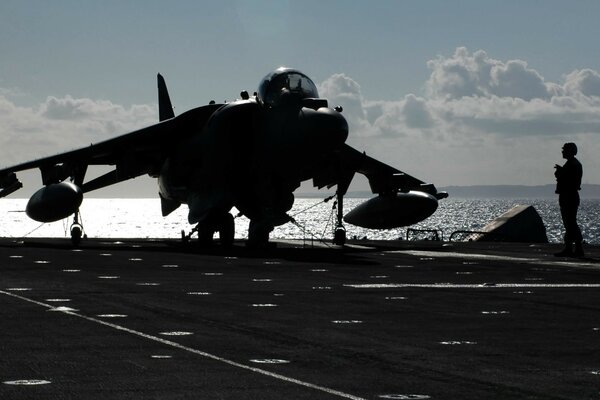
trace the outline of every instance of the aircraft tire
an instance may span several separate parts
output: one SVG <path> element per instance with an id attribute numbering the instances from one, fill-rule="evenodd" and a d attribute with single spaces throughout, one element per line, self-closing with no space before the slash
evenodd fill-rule
<path id="1" fill-rule="evenodd" d="M 200 247 L 209 247 L 212 245 L 213 239 L 214 230 L 210 228 L 207 226 L 201 226 L 199 225 L 197 230 L 198 236 L 198 243 Z"/>
<path id="2" fill-rule="evenodd" d="M 82 227 L 78 224 L 74 224 L 71 228 L 71 240 L 74 247 L 78 247 L 81 241 L 82 237 Z"/>
<path id="3" fill-rule="evenodd" d="M 258 223 L 252 219 L 249 226 L 247 246 L 253 248 L 264 248 L 268 247 L 269 239 L 269 234 L 272 229 L 271 229 L 263 223 Z"/>
<path id="4" fill-rule="evenodd" d="M 346 231 L 343 227 L 339 227 L 335 229 L 333 244 L 342 246 L 345 244 L 346 240 Z"/>
<path id="5" fill-rule="evenodd" d="M 235 232 L 235 225 L 233 216 L 229 213 L 226 213 L 223 217 L 220 224 L 219 229 L 219 234 L 220 242 L 223 247 L 230 247 L 233 245 Z"/>

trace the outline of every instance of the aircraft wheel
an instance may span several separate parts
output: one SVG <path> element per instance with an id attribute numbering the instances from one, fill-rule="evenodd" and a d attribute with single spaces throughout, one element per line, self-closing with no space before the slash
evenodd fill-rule
<path id="1" fill-rule="evenodd" d="M 337 245 L 343 246 L 345 244 L 346 240 L 346 231 L 343 227 L 339 227 L 335 230 L 333 242 L 336 246 Z"/>
<path id="2" fill-rule="evenodd" d="M 77 224 L 73 224 L 71 227 L 71 232 L 70 230 L 71 236 L 71 240 L 74 247 L 76 247 L 80 244 L 82 236 L 82 232 L 83 232 L 81 225 Z"/>
<path id="3" fill-rule="evenodd" d="M 226 213 L 223 217 L 220 224 L 219 231 L 219 236 L 221 245 L 225 247 L 229 247 L 233 245 L 235 232 L 235 225 L 233 216 L 229 213 Z"/>
<path id="4" fill-rule="evenodd" d="M 208 247 L 212 245 L 214 230 L 205 226 L 198 226 L 198 231 L 197 229 L 198 237 L 198 242 L 201 247 Z"/>
<path id="5" fill-rule="evenodd" d="M 248 238 L 247 246 L 253 248 L 264 248 L 268 247 L 269 237 L 270 231 L 273 229 L 269 229 L 264 223 L 258 223 L 252 220 L 251 219 L 249 227 Z"/>

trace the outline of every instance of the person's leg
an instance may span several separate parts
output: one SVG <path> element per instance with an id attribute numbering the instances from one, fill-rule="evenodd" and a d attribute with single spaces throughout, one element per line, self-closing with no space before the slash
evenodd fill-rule
<path id="1" fill-rule="evenodd" d="M 572 213 L 569 202 L 566 196 L 561 194 L 559 197 L 559 202 L 560 210 L 564 228 L 565 228 L 564 242 L 565 248 L 560 252 L 555 254 L 555 256 L 564 257 L 573 256 L 572 245 L 572 229 L 571 225 L 572 217 Z"/>

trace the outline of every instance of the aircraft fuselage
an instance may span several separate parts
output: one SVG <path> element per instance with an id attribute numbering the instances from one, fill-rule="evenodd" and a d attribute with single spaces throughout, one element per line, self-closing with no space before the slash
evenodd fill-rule
<path id="1" fill-rule="evenodd" d="M 264 108 L 254 99 L 237 101 L 223 105 L 216 110 L 199 130 L 184 141 L 165 162 L 158 179 L 161 197 L 189 205 L 189 223 L 198 223 L 228 211 L 234 206 L 251 220 L 263 220 L 274 226 L 287 222 L 286 212 L 290 210 L 294 200 L 293 191 L 305 180 L 312 178 L 316 161 L 326 157 L 345 142 L 348 132 L 347 122 L 340 113 L 327 107 L 326 101 L 313 99 L 277 108 Z"/>

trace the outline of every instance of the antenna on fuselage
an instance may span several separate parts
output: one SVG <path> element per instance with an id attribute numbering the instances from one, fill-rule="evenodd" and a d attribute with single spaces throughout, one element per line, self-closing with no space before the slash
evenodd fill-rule
<path id="1" fill-rule="evenodd" d="M 163 121 L 169 119 L 174 118 L 175 116 L 170 98 L 168 92 L 165 80 L 160 73 L 157 76 L 158 93 L 159 115 L 159 121 Z"/>

